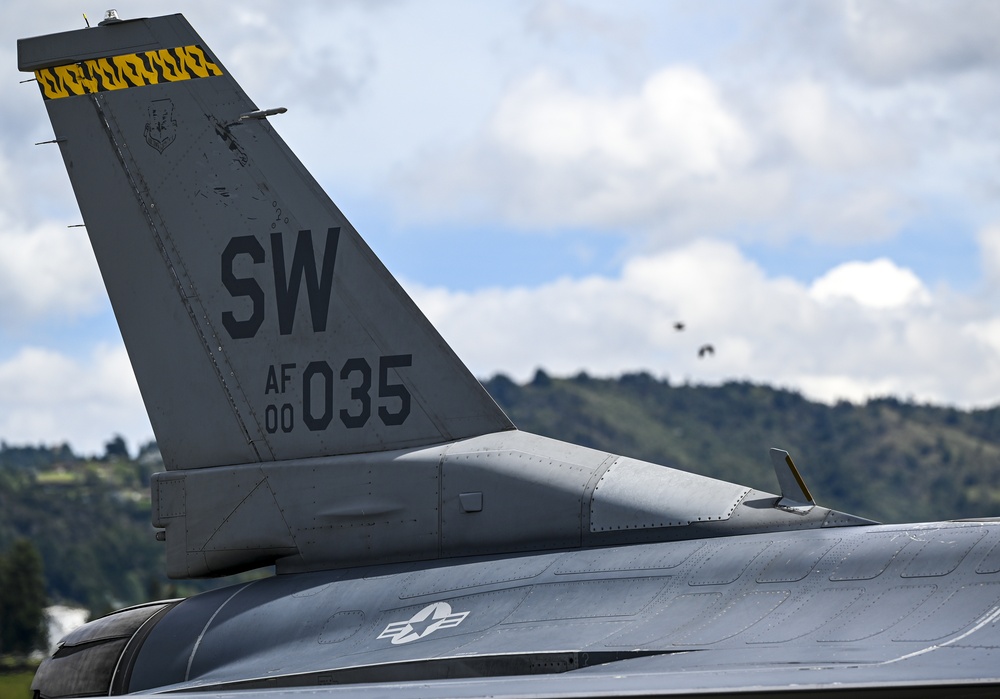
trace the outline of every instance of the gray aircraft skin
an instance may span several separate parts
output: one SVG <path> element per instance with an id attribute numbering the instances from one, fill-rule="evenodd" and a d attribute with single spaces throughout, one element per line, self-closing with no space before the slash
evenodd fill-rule
<path id="1" fill-rule="evenodd" d="M 111 17 L 97 27 L 18 41 L 19 69 L 35 74 L 167 468 L 151 483 L 153 516 L 172 577 L 209 577 L 274 565 L 277 575 L 184 599 L 152 603 L 116 612 L 71 632 L 35 675 L 36 697 L 182 693 L 191 697 L 331 698 L 702 696 L 756 695 L 997 696 L 1000 681 L 1000 526 L 991 520 L 885 526 L 816 505 L 787 453 L 771 450 L 780 496 L 518 431 L 412 302 L 273 129 L 267 118 L 284 110 L 257 107 L 182 16 L 124 21 Z"/>

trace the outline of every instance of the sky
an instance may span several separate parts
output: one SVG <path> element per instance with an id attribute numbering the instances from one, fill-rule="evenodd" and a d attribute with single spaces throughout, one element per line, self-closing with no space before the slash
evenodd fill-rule
<path id="1" fill-rule="evenodd" d="M 260 108 L 288 107 L 270 121 L 475 374 L 529 380 L 539 366 L 556 376 L 644 371 L 679 385 L 743 380 L 791 389 L 824 403 L 882 396 L 966 408 L 1000 405 L 1000 20 L 1000 4 L 990 1 L 644 1 L 516 0 L 487 2 L 386 0 L 193 2 L 120 2 L 115 7 L 124 18 L 181 11 Z M 28 12 L 13 2 L 0 6 L 0 438 L 9 444 L 69 443 L 79 453 L 97 453 L 117 433 L 134 449 L 153 436 L 73 197 L 56 145 L 33 145 L 53 137 L 37 87 L 16 70 L 16 38 L 76 29 L 100 20 L 107 7 L 55 0 L 37 0 Z M 699 359 L 704 343 L 716 351 Z"/>

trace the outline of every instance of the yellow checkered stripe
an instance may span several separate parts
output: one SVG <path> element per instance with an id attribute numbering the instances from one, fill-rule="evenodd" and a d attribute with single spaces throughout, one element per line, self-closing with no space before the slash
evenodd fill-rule
<path id="1" fill-rule="evenodd" d="M 54 99 L 150 85 L 223 75 L 222 70 L 206 56 L 205 51 L 198 44 L 88 60 L 82 62 L 42 69 L 35 71 L 44 99 Z"/>

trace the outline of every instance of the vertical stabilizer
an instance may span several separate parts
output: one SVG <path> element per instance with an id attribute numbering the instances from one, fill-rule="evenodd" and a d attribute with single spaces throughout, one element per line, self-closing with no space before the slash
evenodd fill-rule
<path id="1" fill-rule="evenodd" d="M 19 68 L 35 73 L 168 470 L 387 450 L 433 444 L 512 428 L 511 423 L 396 282 L 267 122 L 270 111 L 260 111 L 181 15 L 106 24 L 100 27 L 19 41 Z"/>

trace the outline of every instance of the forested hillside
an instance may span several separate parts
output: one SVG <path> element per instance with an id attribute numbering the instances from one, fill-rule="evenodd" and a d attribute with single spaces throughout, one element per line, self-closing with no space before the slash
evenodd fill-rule
<path id="1" fill-rule="evenodd" d="M 521 386 L 500 375 L 484 384 L 521 429 L 772 491 L 777 488 L 768 456 L 769 446 L 789 449 L 819 503 L 880 521 L 918 521 L 1000 515 L 1000 409 L 966 411 L 919 405 L 888 398 L 859 405 L 844 403 L 832 406 L 809 402 L 797 393 L 746 383 L 730 383 L 719 387 L 672 386 L 647 374 L 629 374 L 617 379 L 597 379 L 582 375 L 567 379 L 552 378 L 540 371 L 532 382 Z M 0 447 L 0 555 L 21 538 L 30 539 L 42 556 L 50 600 L 82 605 L 96 612 L 153 598 L 188 593 L 230 581 L 175 583 L 163 577 L 163 546 L 155 541 L 149 521 L 149 477 L 163 466 L 154 444 L 145 446 L 137 458 L 130 458 L 120 439 L 115 439 L 100 457 L 83 458 L 67 447 Z"/>
<path id="2" fill-rule="evenodd" d="M 120 437 L 109 442 L 105 455 L 88 459 L 74 454 L 67 444 L 56 447 L 15 447 L 0 443 L 0 556 L 11 549 L 19 539 L 29 539 L 42 557 L 49 601 L 85 607 L 98 616 L 119 607 L 151 599 L 189 594 L 219 583 L 170 582 L 164 574 L 163 546 L 156 543 L 150 520 L 149 476 L 164 467 L 154 444 L 146 445 L 136 458 L 130 458 Z"/>

